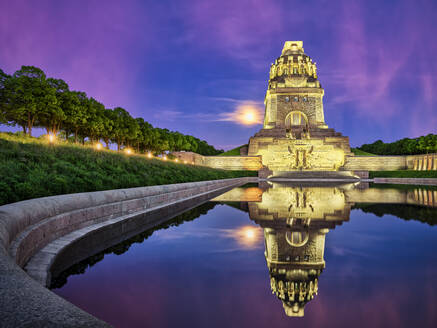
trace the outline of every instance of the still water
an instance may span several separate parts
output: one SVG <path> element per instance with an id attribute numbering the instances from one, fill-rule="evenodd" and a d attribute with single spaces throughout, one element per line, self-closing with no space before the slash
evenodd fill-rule
<path id="1" fill-rule="evenodd" d="M 213 200 L 185 213 L 160 229 L 145 232 L 73 266 L 54 281 L 53 291 L 88 312 L 117 327 L 308 327 L 312 326 L 337 327 L 437 327 L 437 317 L 437 191 L 432 189 L 368 188 L 354 185 L 312 186 L 264 183 L 260 185 L 234 189 Z"/>

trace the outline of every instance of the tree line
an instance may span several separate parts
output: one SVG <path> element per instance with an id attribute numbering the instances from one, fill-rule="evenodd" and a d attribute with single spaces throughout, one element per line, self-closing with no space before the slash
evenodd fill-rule
<path id="1" fill-rule="evenodd" d="M 139 152 L 153 151 L 159 153 L 166 151 L 192 151 L 204 155 L 216 155 L 224 151 L 218 150 L 204 141 L 189 135 L 154 127 L 142 118 L 133 118 L 128 111 L 120 107 L 109 109 L 92 97 L 88 97 L 85 92 L 70 90 L 68 84 L 61 79 L 48 78 L 42 70 L 33 66 L 23 66 L 10 76 L 0 69 L 0 123 L 12 126 L 20 126 L 25 134 L 31 136 L 33 127 L 45 128 L 48 134 L 57 134 L 61 132 L 65 139 L 71 141 L 85 143 L 85 140 L 92 142 L 103 140 L 108 148 L 111 142 L 117 144 L 118 151 L 125 147 L 134 147 Z"/>
<path id="2" fill-rule="evenodd" d="M 400 140 L 390 143 L 385 143 L 381 140 L 378 140 L 371 144 L 364 144 L 357 148 L 363 151 L 379 155 L 409 155 L 429 153 L 437 153 L 437 135 L 433 134 L 428 134 L 428 135 L 410 139 L 411 138 L 404 138 Z"/>

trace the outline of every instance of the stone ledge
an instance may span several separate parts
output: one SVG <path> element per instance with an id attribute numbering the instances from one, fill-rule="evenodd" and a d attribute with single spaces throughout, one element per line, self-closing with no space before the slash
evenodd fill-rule
<path id="1" fill-rule="evenodd" d="M 0 311 L 1 325 L 7 327 L 109 327 L 106 323 L 94 317 L 53 293 L 34 280 L 22 269 L 8 252 L 12 242 L 24 231 L 31 226 L 40 227 L 39 223 L 51 218 L 57 217 L 50 229 L 42 233 L 43 238 L 55 227 L 54 231 L 62 231 L 67 235 L 69 224 L 74 224 L 74 219 L 68 220 L 60 220 L 64 214 L 68 216 L 72 212 L 83 210 L 82 216 L 92 212 L 94 208 L 114 203 L 118 206 L 111 206 L 101 213 L 106 214 L 112 209 L 116 209 L 116 213 L 107 217 L 109 223 L 119 216 L 137 211 L 144 210 L 144 203 L 151 207 L 161 206 L 168 212 L 168 206 L 184 199 L 192 199 L 201 194 L 230 188 L 252 182 L 258 181 L 256 177 L 230 179 L 147 187 L 65 195 L 55 196 L 29 200 L 6 205 L 0 207 L 0 288 L 1 292 L 0 301 Z M 155 200 L 154 204 L 144 202 L 144 198 L 150 197 Z M 47 251 L 56 252 L 55 243 Z M 43 242 L 38 244 L 40 248 L 44 247 L 48 244 Z M 95 216 L 89 223 L 95 223 Z M 36 253 L 39 248 L 31 251 Z M 42 258 L 46 263 L 48 259 Z"/>
<path id="2" fill-rule="evenodd" d="M 437 179 L 435 178 L 375 178 L 374 177 L 373 182 L 379 184 L 403 184 L 422 185 L 437 185 Z"/>

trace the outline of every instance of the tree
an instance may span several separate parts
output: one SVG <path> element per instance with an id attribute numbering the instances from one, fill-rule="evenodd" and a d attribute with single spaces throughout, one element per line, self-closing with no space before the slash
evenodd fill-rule
<path id="1" fill-rule="evenodd" d="M 47 100 L 46 106 L 44 106 L 39 116 L 38 125 L 42 126 L 46 128 L 47 133 L 52 133 L 56 135 L 60 128 L 62 123 L 66 119 L 65 110 L 67 105 L 69 89 L 67 84 L 63 80 L 59 79 L 48 78 L 46 81 L 47 83 L 44 87 Z M 52 99 L 52 95 L 54 95 L 56 99 Z"/>
<path id="2" fill-rule="evenodd" d="M 6 81 L 11 77 L 5 73 L 4 73 L 2 69 L 0 69 L 0 124 L 3 123 L 7 123 L 6 115 L 7 107 L 7 101 L 5 91 L 5 89 Z"/>
<path id="3" fill-rule="evenodd" d="M 99 140 L 103 134 L 103 131 L 105 127 L 104 121 L 105 119 L 105 108 L 103 104 L 91 97 L 88 101 L 88 118 L 83 130 L 84 134 L 84 137 L 87 136 L 89 137 L 91 141 Z"/>
<path id="4" fill-rule="evenodd" d="M 109 148 L 110 141 L 114 136 L 114 114 L 112 110 L 110 109 L 105 109 L 103 113 L 104 118 L 103 119 L 103 124 L 104 126 L 101 137 L 105 141 L 106 147 L 108 150 Z"/>
<path id="5" fill-rule="evenodd" d="M 80 137 L 84 143 L 86 138 L 92 141 L 103 139 L 108 147 L 110 142 L 116 142 L 119 151 L 121 147 L 131 145 L 136 147 L 138 151 L 162 151 L 187 150 L 197 152 L 204 155 L 214 155 L 220 152 L 206 142 L 189 135 L 185 135 L 165 129 L 155 128 L 141 118 L 134 119 L 124 108 L 117 107 L 112 110 L 106 109 L 104 105 L 93 98 L 88 98 L 84 92 L 70 91 L 67 83 L 61 79 L 47 78 L 42 70 L 33 66 L 23 66 L 10 77 L 0 69 L 0 123 L 22 126 L 24 133 L 31 135 L 33 126 L 45 127 L 48 133 L 56 133 L 62 129 L 67 140 L 73 131 L 75 143 Z M 428 139 L 421 142 L 421 147 L 427 151 L 436 147 L 432 143 L 428 144 Z"/>
<path id="6" fill-rule="evenodd" d="M 23 127 L 23 131 L 31 136 L 33 127 L 36 121 L 41 115 L 44 110 L 48 107 L 56 106 L 57 101 L 56 99 L 55 90 L 48 85 L 45 74 L 41 69 L 31 66 L 22 66 L 20 70 L 16 71 L 11 78 L 6 80 L 5 91 L 7 100 L 6 101 L 10 107 L 6 118 L 10 121 Z"/>
<path id="7" fill-rule="evenodd" d="M 134 140 L 139 132 L 139 127 L 137 122 L 130 115 L 126 110 L 120 107 L 113 108 L 114 118 L 114 128 L 113 139 L 117 144 L 117 150 L 121 149 L 122 145 Z"/>

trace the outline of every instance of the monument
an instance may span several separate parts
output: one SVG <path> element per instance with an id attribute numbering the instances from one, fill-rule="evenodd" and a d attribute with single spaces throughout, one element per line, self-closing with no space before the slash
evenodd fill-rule
<path id="1" fill-rule="evenodd" d="M 240 156 L 204 156 L 190 152 L 177 152 L 173 153 L 179 160 L 197 165 L 230 170 L 250 170 L 259 172 L 259 177 L 268 179 L 281 178 L 351 179 L 368 178 L 368 171 L 395 170 L 428 170 L 437 168 L 437 155 L 385 156 L 355 156 L 350 149 L 349 138 L 329 127 L 326 123 L 323 102 L 324 91 L 318 77 L 316 64 L 309 56 L 305 54 L 302 41 L 286 41 L 281 54 L 271 65 L 265 98 L 265 115 L 262 129 L 249 139 L 248 146 L 240 149 Z"/>
<path id="2" fill-rule="evenodd" d="M 249 139 L 248 156 L 261 156 L 263 166 L 271 171 L 270 175 L 277 176 L 289 171 L 338 171 L 345 163 L 345 156 L 351 154 L 348 137 L 342 135 L 326 125 L 324 117 L 323 100 L 324 91 L 318 79 L 316 63 L 304 52 L 302 41 L 286 41 L 281 54 L 271 65 L 267 91 L 265 98 L 265 114 L 263 128 Z"/>

